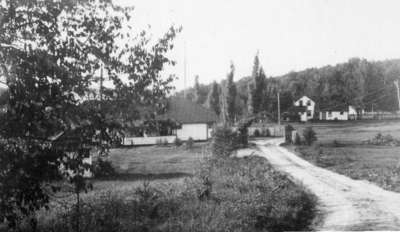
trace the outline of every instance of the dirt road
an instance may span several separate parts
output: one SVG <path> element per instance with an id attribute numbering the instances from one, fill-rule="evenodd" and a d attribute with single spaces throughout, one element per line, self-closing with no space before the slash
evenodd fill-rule
<path id="1" fill-rule="evenodd" d="M 400 194 L 384 190 L 374 184 L 364 181 L 358 181 L 322 168 L 317 167 L 300 158 L 279 145 L 284 139 L 272 139 L 267 141 L 256 141 L 257 145 L 262 151 L 261 155 L 270 161 L 274 167 L 286 173 L 295 181 L 301 183 L 318 197 L 320 202 L 320 209 L 323 214 L 323 220 L 316 230 L 400 230 Z"/>

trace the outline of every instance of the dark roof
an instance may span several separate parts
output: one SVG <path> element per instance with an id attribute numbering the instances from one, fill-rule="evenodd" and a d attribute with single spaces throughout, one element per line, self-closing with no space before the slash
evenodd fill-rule
<path id="1" fill-rule="evenodd" d="M 200 105 L 184 99 L 176 97 L 169 99 L 167 109 L 165 113 L 156 117 L 159 120 L 166 120 L 170 119 L 176 121 L 180 123 L 209 123 L 216 122 L 218 118 L 215 112 L 204 107 Z"/>
<path id="2" fill-rule="evenodd" d="M 339 111 L 341 112 L 348 111 L 348 106 L 346 105 L 335 105 L 331 106 L 320 106 L 320 111 Z"/>
<path id="3" fill-rule="evenodd" d="M 307 111 L 307 107 L 305 106 L 291 106 L 288 110 L 289 113 L 294 113 L 305 112 Z"/>

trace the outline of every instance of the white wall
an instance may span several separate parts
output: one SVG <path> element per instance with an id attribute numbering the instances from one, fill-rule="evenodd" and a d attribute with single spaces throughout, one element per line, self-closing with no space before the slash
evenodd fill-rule
<path id="1" fill-rule="evenodd" d="M 304 107 L 305 106 L 307 110 L 307 111 L 311 111 L 310 117 L 309 115 L 308 117 L 306 112 L 301 114 L 300 115 L 300 120 L 303 121 L 307 121 L 313 118 L 315 111 L 315 102 L 310 99 L 309 97 L 305 96 L 303 96 L 295 102 L 294 103 L 295 106 L 300 106 L 300 102 L 302 101 Z M 310 102 L 310 105 L 306 104 L 309 102 Z"/>
<path id="2" fill-rule="evenodd" d="M 164 142 L 165 140 L 169 143 L 173 143 L 176 137 L 175 135 L 171 136 L 163 136 L 145 137 L 125 137 L 123 140 L 123 145 L 155 145 L 160 140 Z"/>
<path id="3" fill-rule="evenodd" d="M 342 112 L 344 114 L 340 114 L 342 113 L 338 111 L 331 111 L 331 114 L 328 113 L 330 112 L 327 112 L 323 111 L 325 112 L 320 112 L 320 120 L 348 120 L 348 112 L 344 111 L 345 112 Z M 326 119 L 323 119 L 322 114 L 326 114 Z"/>
<path id="4" fill-rule="evenodd" d="M 178 129 L 177 132 L 177 137 L 182 140 L 186 140 L 190 137 L 194 139 L 195 140 L 206 140 L 209 138 L 208 125 L 205 123 L 200 123 L 196 124 L 182 124 L 182 125 L 181 129 Z"/>

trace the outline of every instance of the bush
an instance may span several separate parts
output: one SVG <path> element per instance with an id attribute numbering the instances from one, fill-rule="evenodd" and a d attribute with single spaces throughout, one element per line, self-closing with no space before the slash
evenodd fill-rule
<path id="1" fill-rule="evenodd" d="M 162 145 L 164 146 L 168 146 L 169 143 L 167 139 L 165 138 L 163 141 Z"/>
<path id="2" fill-rule="evenodd" d="M 389 134 L 385 135 L 378 133 L 374 138 L 366 141 L 364 143 L 373 145 L 384 146 L 400 146 L 400 140 L 395 139 L 394 137 Z"/>
<path id="3" fill-rule="evenodd" d="M 180 140 L 177 136 L 174 141 L 175 146 L 178 147 L 182 145 L 183 144 L 182 140 Z"/>
<path id="4" fill-rule="evenodd" d="M 236 143 L 238 146 L 239 147 L 244 148 L 248 146 L 248 125 L 245 123 L 243 123 L 239 125 L 236 135 Z"/>
<path id="5" fill-rule="evenodd" d="M 262 136 L 269 137 L 271 136 L 270 131 L 268 128 L 264 128 L 266 129 L 263 129 L 262 134 Z"/>
<path id="6" fill-rule="evenodd" d="M 306 144 L 309 146 L 314 142 L 317 141 L 317 137 L 315 131 L 311 128 L 313 127 L 306 127 L 303 131 L 303 136 Z"/>
<path id="7" fill-rule="evenodd" d="M 255 131 L 254 129 L 253 136 L 256 137 L 260 137 L 260 132 L 257 128 Z"/>
<path id="8" fill-rule="evenodd" d="M 211 146 L 212 154 L 217 157 L 227 157 L 231 155 L 232 151 L 233 151 L 239 147 L 239 144 L 237 144 L 237 133 L 233 131 L 230 127 L 224 126 L 220 127 L 216 127 L 213 131 L 213 135 L 212 142 Z"/>
<path id="9" fill-rule="evenodd" d="M 194 141 L 192 137 L 189 137 L 187 141 L 186 142 L 186 148 L 189 149 L 193 149 L 194 143 Z"/>
<path id="10" fill-rule="evenodd" d="M 294 128 L 294 127 L 289 124 L 285 126 L 285 137 L 286 143 L 292 143 L 295 141 L 292 141 L 292 131 L 296 130 Z"/>
<path id="11" fill-rule="evenodd" d="M 302 144 L 300 135 L 296 132 L 294 144 L 297 145 L 301 145 Z"/>
<path id="12" fill-rule="evenodd" d="M 112 177 L 116 175 L 116 172 L 112 165 L 110 161 L 99 158 L 98 160 L 94 162 L 93 167 L 93 173 L 94 177 L 99 178 L 103 178 Z"/>

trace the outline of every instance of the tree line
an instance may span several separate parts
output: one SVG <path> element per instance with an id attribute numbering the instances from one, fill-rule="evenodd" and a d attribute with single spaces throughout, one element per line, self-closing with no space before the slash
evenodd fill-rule
<path id="1" fill-rule="evenodd" d="M 237 90 L 234 96 L 235 100 L 231 101 L 233 113 L 232 119 L 238 119 L 256 114 L 264 111 L 273 119 L 277 119 L 277 97 L 279 92 L 281 112 L 288 111 L 295 100 L 305 95 L 316 101 L 316 109 L 351 105 L 358 109 L 368 111 L 381 111 L 394 112 L 399 110 L 396 87 L 394 83 L 400 76 L 400 60 L 370 61 L 358 58 L 352 58 L 345 62 L 333 66 L 329 65 L 319 68 L 311 68 L 296 72 L 291 72 L 282 76 L 268 78 L 259 60 L 260 55 L 256 54 L 253 61 L 253 67 L 249 76 L 242 78 L 234 83 Z M 197 77 L 194 87 L 185 90 L 187 99 L 203 105 L 211 109 L 218 115 L 225 110 L 224 102 L 227 96 L 223 96 L 228 80 L 224 80 L 219 83 L 215 82 L 209 85 L 199 84 L 199 77 Z M 182 96 L 183 92 L 177 94 Z"/>

